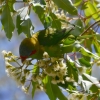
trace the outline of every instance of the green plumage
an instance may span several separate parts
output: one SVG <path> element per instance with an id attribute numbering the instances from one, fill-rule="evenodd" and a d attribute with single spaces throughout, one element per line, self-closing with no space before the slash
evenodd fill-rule
<path id="1" fill-rule="evenodd" d="M 40 45 L 47 46 L 51 46 L 56 45 L 60 42 L 61 42 L 62 39 L 67 38 L 70 34 L 69 35 L 70 31 L 74 30 L 72 29 L 66 31 L 66 29 L 64 29 L 62 30 L 57 32 L 57 31 L 53 33 L 49 34 L 51 33 L 47 30 L 43 30 L 39 32 L 38 37 L 37 37 Z"/>

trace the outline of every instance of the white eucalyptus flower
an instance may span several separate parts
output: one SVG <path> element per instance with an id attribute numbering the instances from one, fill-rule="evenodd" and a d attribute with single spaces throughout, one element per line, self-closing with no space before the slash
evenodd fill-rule
<path id="1" fill-rule="evenodd" d="M 43 58 L 49 58 L 49 56 L 47 52 L 44 52 L 43 54 Z"/>
<path id="2" fill-rule="evenodd" d="M 43 60 L 39 60 L 37 63 L 38 66 L 41 67 L 45 66 L 45 61 Z"/>
<path id="3" fill-rule="evenodd" d="M 36 88 L 42 91 L 44 90 L 43 86 L 39 84 L 38 85 L 37 83 Z"/>
<path id="4" fill-rule="evenodd" d="M 64 69 L 66 66 L 66 65 L 63 60 L 63 59 L 59 61 L 59 63 L 60 69 Z"/>
<path id="5" fill-rule="evenodd" d="M 11 51 L 8 51 L 8 56 L 12 56 L 13 55 Z"/>
<path id="6" fill-rule="evenodd" d="M 65 80 L 69 82 L 74 82 L 74 79 L 69 77 L 66 77 Z"/>
<path id="7" fill-rule="evenodd" d="M 29 88 L 24 86 L 22 86 L 22 90 L 26 93 L 27 93 Z"/>
<path id="8" fill-rule="evenodd" d="M 57 80 L 54 79 L 56 78 L 52 78 L 51 83 L 56 84 L 57 84 Z"/>
<path id="9" fill-rule="evenodd" d="M 54 71 L 58 71 L 60 68 L 60 67 L 57 61 L 55 62 L 57 63 L 53 64 L 53 67 Z"/>
<path id="10" fill-rule="evenodd" d="M 4 50 L 3 49 L 2 53 L 4 56 L 5 57 L 9 56 L 8 55 L 6 51 Z"/>

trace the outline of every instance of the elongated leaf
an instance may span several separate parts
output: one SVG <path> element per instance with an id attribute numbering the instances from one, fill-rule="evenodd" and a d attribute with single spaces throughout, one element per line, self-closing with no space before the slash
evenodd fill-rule
<path id="1" fill-rule="evenodd" d="M 32 96 L 33 98 L 35 93 L 36 87 L 36 85 L 39 83 L 32 81 Z M 39 74 L 39 67 L 36 65 L 34 65 L 32 72 L 33 75 Z"/>
<path id="2" fill-rule="evenodd" d="M 100 86 L 99 82 L 96 78 L 89 75 L 85 73 L 81 76 L 86 80 L 90 80 L 88 81 L 93 82 L 93 84 L 99 88 L 100 88 Z"/>
<path id="3" fill-rule="evenodd" d="M 45 16 L 44 12 L 44 8 L 39 5 L 35 6 L 33 6 L 33 9 L 34 11 L 38 16 L 41 22 L 44 24 Z"/>
<path id="4" fill-rule="evenodd" d="M 39 72 L 39 67 L 36 65 L 34 65 L 32 72 L 34 74 L 38 74 Z"/>
<path id="5" fill-rule="evenodd" d="M 14 5 L 15 1 L 16 0 L 10 0 L 10 2 L 8 2 L 9 7 L 11 12 L 16 12 L 13 5 Z"/>
<path id="6" fill-rule="evenodd" d="M 44 26 L 46 29 L 52 25 L 52 20 L 50 16 L 48 16 L 46 17 L 45 18 Z"/>
<path id="7" fill-rule="evenodd" d="M 63 9 L 64 10 L 65 10 L 69 13 L 73 15 L 77 15 L 77 10 L 73 5 L 71 1 L 72 0 L 53 0 L 53 1 L 58 7 Z"/>
<path id="8" fill-rule="evenodd" d="M 30 18 L 23 20 L 21 20 L 21 16 L 19 15 L 18 14 L 16 20 L 16 24 L 17 30 L 19 35 L 20 34 L 23 32 L 27 37 L 31 37 L 31 32 L 34 28 L 30 19 Z"/>
<path id="9" fill-rule="evenodd" d="M 80 58 L 79 61 L 81 64 L 87 66 L 85 67 L 90 67 L 91 65 L 86 59 L 82 58 Z"/>
<path id="10" fill-rule="evenodd" d="M 53 91 L 53 92 L 56 96 L 57 98 L 58 96 L 59 100 L 67 100 L 67 99 L 61 91 L 57 85 L 53 84 L 51 84 Z"/>
<path id="11" fill-rule="evenodd" d="M 71 35 L 72 36 L 70 36 L 64 40 L 63 39 L 63 44 L 66 45 L 70 45 L 74 43 L 75 41 L 75 37 Z"/>
<path id="12" fill-rule="evenodd" d="M 50 13 L 49 15 L 50 15 L 52 19 L 52 23 L 51 27 L 54 28 L 59 29 L 60 31 L 61 27 L 61 22 L 60 21 L 54 13 Z"/>
<path id="13" fill-rule="evenodd" d="M 16 22 L 16 26 L 18 34 L 21 34 L 22 32 L 21 24 L 22 22 L 20 15 L 17 15 Z"/>
<path id="14" fill-rule="evenodd" d="M 74 22 L 75 26 L 75 27 L 73 31 L 72 30 L 70 34 L 74 35 L 75 36 L 79 36 L 83 31 L 83 22 L 79 19 L 78 19 Z"/>
<path id="15" fill-rule="evenodd" d="M 85 39 L 90 38 L 95 36 L 99 36 L 95 34 L 91 35 L 85 35 L 77 37 L 77 39 Z"/>
<path id="16" fill-rule="evenodd" d="M 23 31 L 27 37 L 31 37 L 31 33 L 30 35 L 31 31 L 31 30 L 35 29 L 34 28 L 30 19 L 29 17 L 28 19 L 24 20 L 21 24 L 22 33 Z"/>
<path id="17" fill-rule="evenodd" d="M 99 59 L 99 56 L 96 55 L 91 52 L 87 49 L 82 46 L 78 43 L 76 43 L 75 46 L 75 51 L 77 51 L 81 52 L 81 54 L 90 58 L 93 57 L 95 59 Z"/>
<path id="18" fill-rule="evenodd" d="M 100 57 L 96 55 L 91 52 L 83 47 L 81 47 L 80 51 L 82 54 L 82 55 L 90 57 L 94 57 L 92 58 L 97 59 Z"/>
<path id="19" fill-rule="evenodd" d="M 81 84 L 84 90 L 89 92 L 90 87 L 94 84 L 93 83 L 89 81 L 85 80 L 83 80 L 82 79 Z"/>
<path id="20" fill-rule="evenodd" d="M 64 53 L 69 53 L 73 51 L 73 44 L 69 45 L 64 45 L 60 48 L 63 54 Z"/>
<path id="21" fill-rule="evenodd" d="M 12 36 L 12 34 L 14 30 L 15 27 L 11 16 L 9 6 L 7 5 L 5 5 L 1 16 L 1 22 L 4 28 L 4 30 L 8 39 L 10 40 Z"/>
<path id="22" fill-rule="evenodd" d="M 79 6 L 82 2 L 82 0 L 75 0 L 74 5 L 75 6 Z"/>
<path id="23" fill-rule="evenodd" d="M 37 83 L 32 81 L 32 87 L 33 85 L 32 90 L 32 99 L 34 96 L 35 92 Z"/>
<path id="24" fill-rule="evenodd" d="M 97 54 L 100 56 L 100 44 L 97 39 L 98 38 L 94 37 L 96 39 L 93 40 L 94 48 Z"/>
<path id="25" fill-rule="evenodd" d="M 86 6 L 84 10 L 86 16 L 91 18 L 91 16 L 94 20 L 98 21 L 96 20 L 100 20 L 100 18 L 98 12 L 98 11 L 95 6 L 91 1 L 89 1 L 85 3 L 85 7 Z"/>
<path id="26" fill-rule="evenodd" d="M 46 89 L 46 92 L 50 100 L 56 100 L 56 96 L 55 96 L 51 85 L 50 78 L 49 76 L 46 76 L 43 81 L 44 84 Z"/>
<path id="27" fill-rule="evenodd" d="M 67 60 L 68 72 L 68 76 L 75 79 L 75 81 L 78 81 L 78 72 L 75 66 L 75 65 L 74 61 L 71 60 L 69 56 L 67 56 Z"/>

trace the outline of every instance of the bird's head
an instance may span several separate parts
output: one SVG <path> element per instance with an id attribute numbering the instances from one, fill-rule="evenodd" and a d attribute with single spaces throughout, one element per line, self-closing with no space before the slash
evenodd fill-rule
<path id="1" fill-rule="evenodd" d="M 39 44 L 37 39 L 33 37 L 31 38 L 25 38 L 21 43 L 19 48 L 19 52 L 22 63 L 23 62 L 28 58 L 32 57 L 31 56 L 36 54 L 39 50 Z"/>

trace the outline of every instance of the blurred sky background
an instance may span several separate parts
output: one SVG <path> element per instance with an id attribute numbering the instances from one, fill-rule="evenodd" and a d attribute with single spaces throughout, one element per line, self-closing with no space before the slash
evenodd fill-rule
<path id="1" fill-rule="evenodd" d="M 5 63 L 4 58 L 1 52 L 4 50 L 9 51 L 10 51 L 15 55 L 19 56 L 19 46 L 21 42 L 25 37 L 25 35 L 24 34 L 18 35 L 16 29 L 15 32 L 14 31 L 13 36 L 10 41 L 7 39 L 6 34 L 2 31 L 0 31 L 0 100 L 49 100 L 47 96 L 44 92 L 38 91 L 37 90 L 33 99 L 32 98 L 30 94 L 25 94 L 21 89 L 21 87 L 18 87 L 18 86 L 14 80 L 7 76 L 6 72 L 5 71 Z M 37 17 L 37 15 L 33 13 L 33 15 L 31 12 L 31 17 L 33 24 L 35 27 L 34 31 L 36 32 L 37 31 L 44 28 L 43 27 L 43 26 Z M 15 7 L 17 10 L 24 6 L 24 4 L 22 3 L 16 3 Z M 17 0 L 19 1 L 21 0 Z"/>

